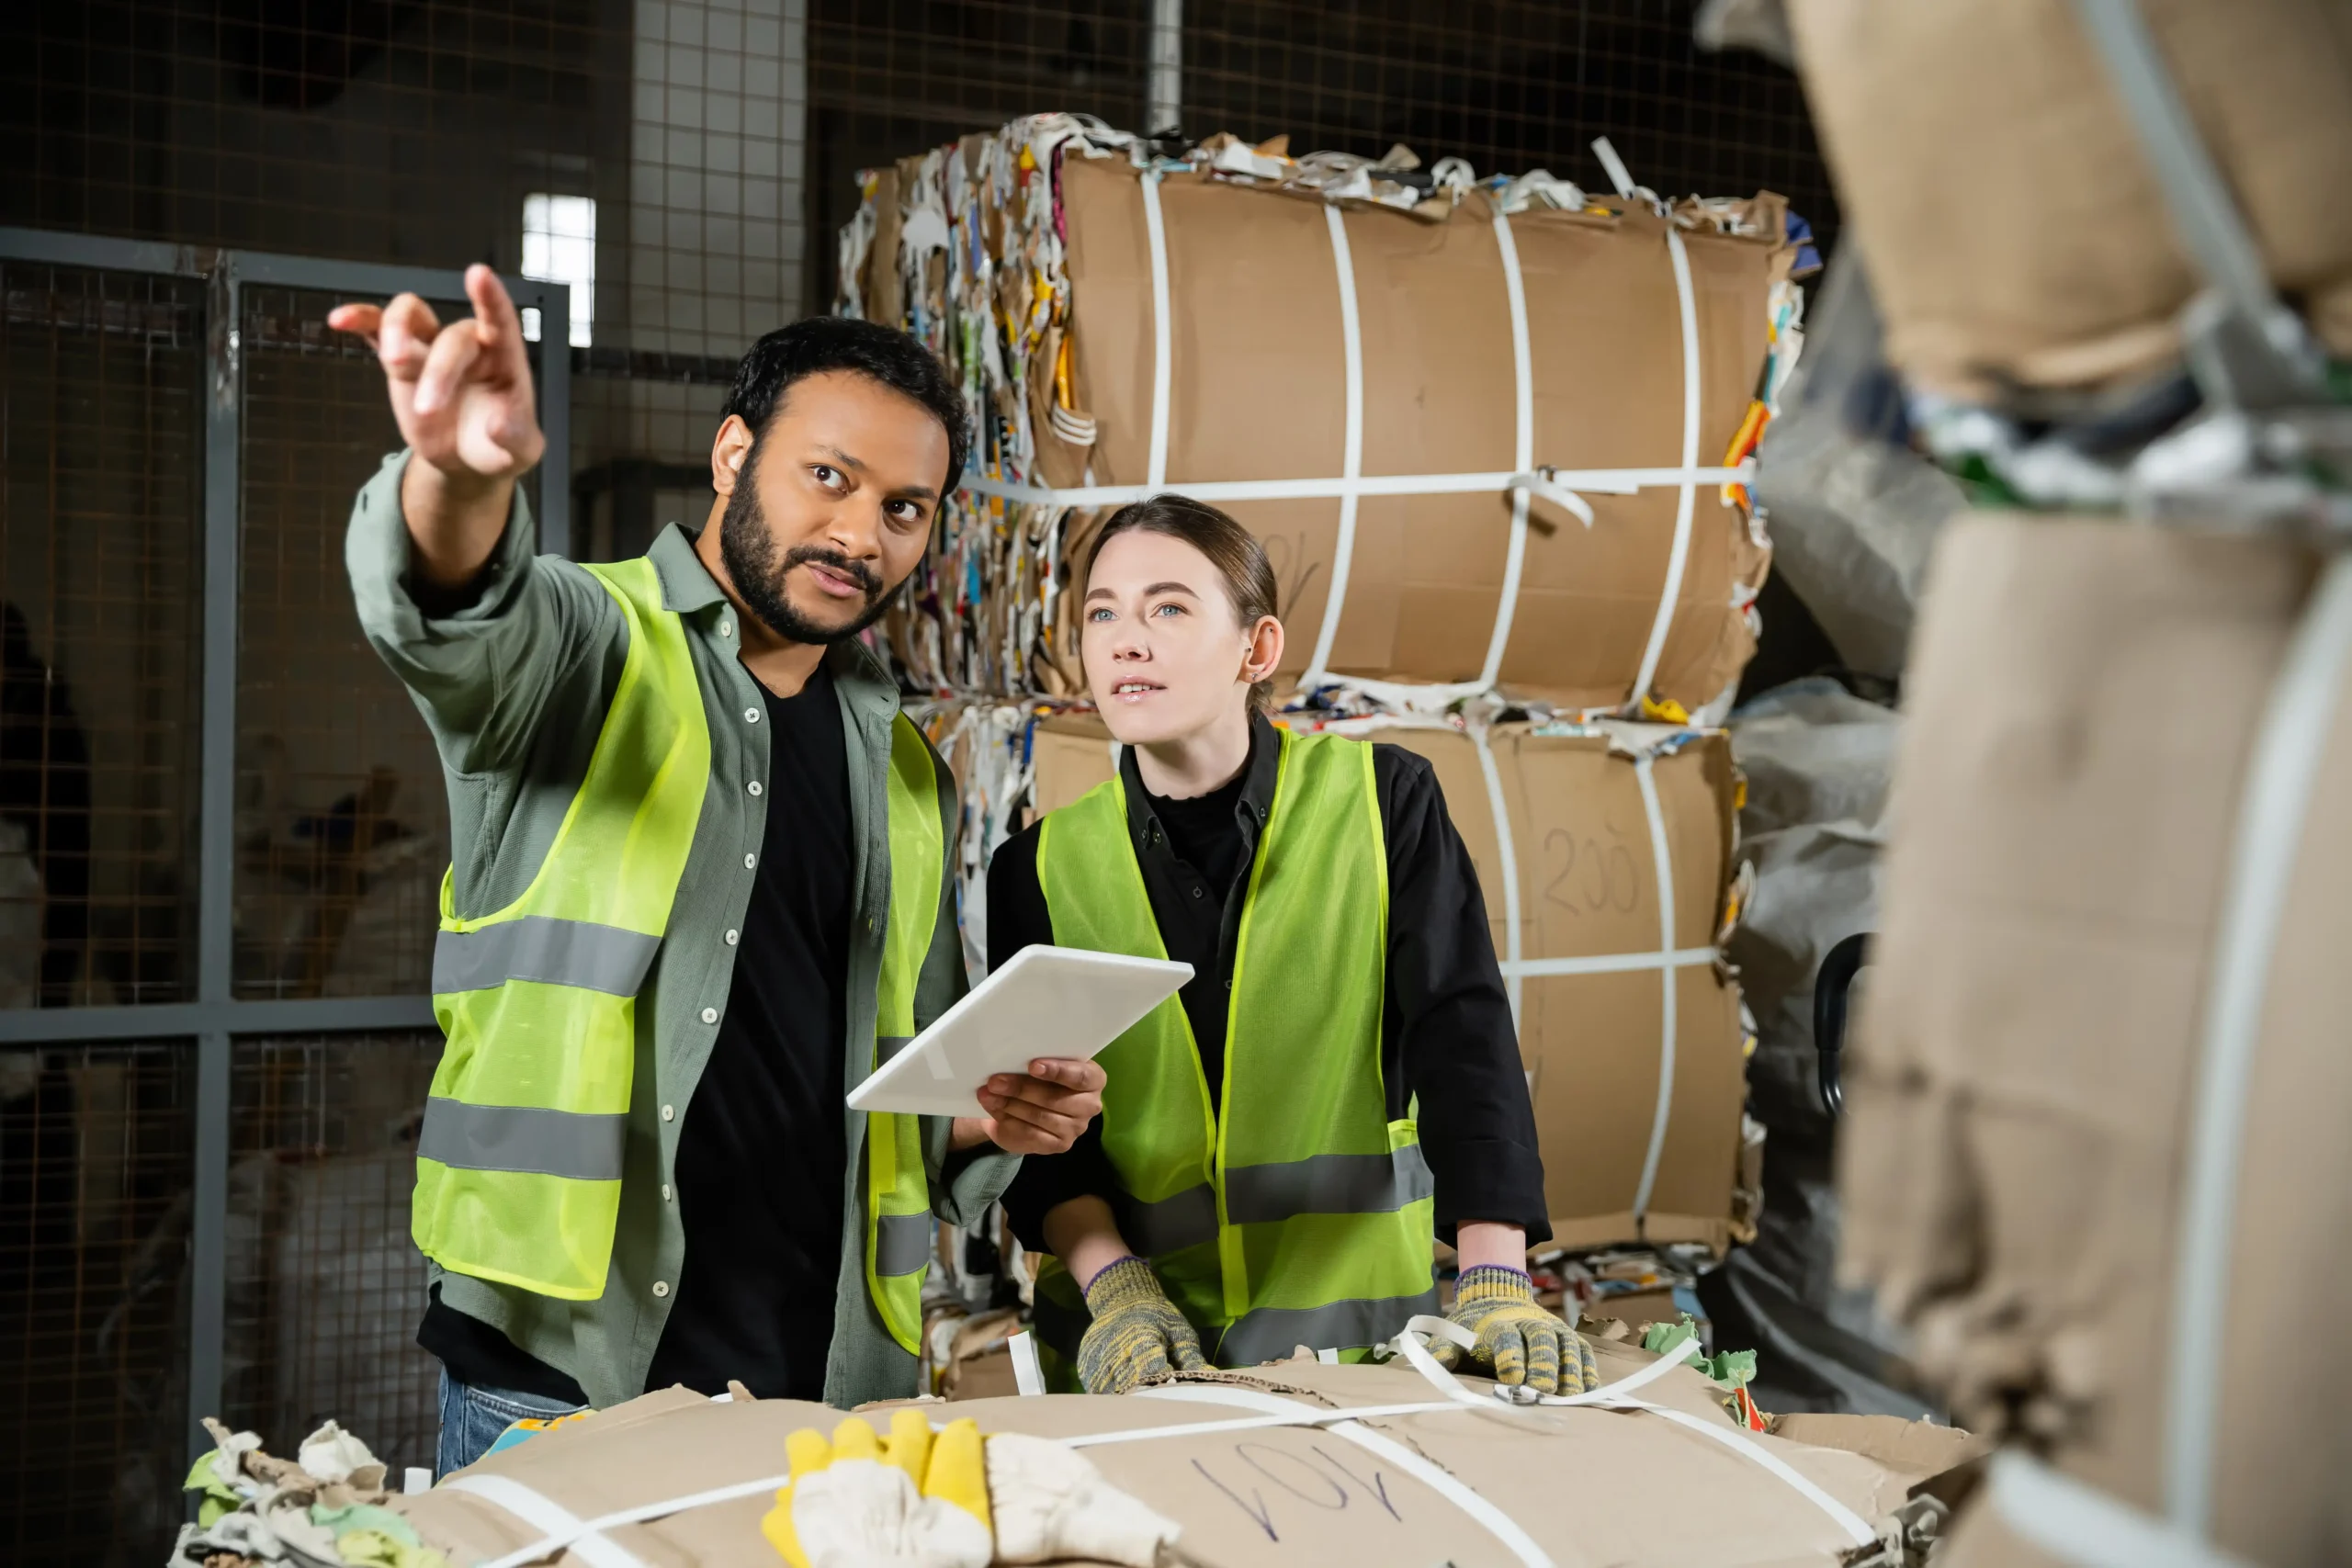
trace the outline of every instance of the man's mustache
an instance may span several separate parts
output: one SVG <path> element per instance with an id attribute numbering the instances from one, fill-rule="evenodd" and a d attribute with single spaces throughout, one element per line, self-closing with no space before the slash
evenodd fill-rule
<path id="1" fill-rule="evenodd" d="M 839 552 L 820 547 L 799 546 L 786 552 L 784 564 L 785 573 L 800 565 L 815 562 L 856 582 L 863 590 L 869 604 L 880 596 L 884 586 L 881 581 L 867 566 Z"/>

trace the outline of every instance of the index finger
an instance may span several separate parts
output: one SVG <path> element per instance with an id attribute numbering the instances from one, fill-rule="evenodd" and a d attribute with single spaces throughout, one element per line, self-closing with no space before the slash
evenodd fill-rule
<path id="1" fill-rule="evenodd" d="M 373 304 L 354 302 L 339 306 L 330 311 L 326 321 L 332 329 L 358 335 L 372 340 L 379 330 L 384 312 L 381 307 Z"/>
<path id="2" fill-rule="evenodd" d="M 1108 1079 L 1104 1070 L 1097 1062 L 1083 1058 L 1037 1058 L 1029 1063 L 1029 1076 L 1039 1080 L 1083 1091 L 1100 1090 Z"/>
<path id="3" fill-rule="evenodd" d="M 466 291 L 475 310 L 476 330 L 482 346 L 511 361 L 510 368 L 528 373 L 519 314 L 504 287 L 492 267 L 478 262 L 468 267 L 464 280 Z"/>

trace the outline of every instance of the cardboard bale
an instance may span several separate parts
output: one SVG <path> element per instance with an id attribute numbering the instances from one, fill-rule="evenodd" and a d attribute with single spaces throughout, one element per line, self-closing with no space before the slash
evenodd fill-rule
<path id="1" fill-rule="evenodd" d="M 1561 1568 L 1638 1563 L 1713 1568 L 1836 1563 L 1849 1542 L 1825 1511 L 1785 1481 L 1719 1443 L 1653 1415 L 1584 1408 L 1442 1410 L 1365 1420 L 1381 1450 L 1313 1427 L 1275 1427 L 1186 1436 L 1183 1430 L 1261 1413 L 1252 1406 L 1147 1397 L 1043 1396 L 971 1401 L 951 1414 L 975 1417 L 984 1433 L 1018 1432 L 1063 1438 L 1150 1429 L 1166 1435 L 1084 1448 L 1106 1478 L 1180 1525 L 1189 1559 L 1224 1568 L 1286 1568 L 1299 1561 L 1455 1564 L 1476 1568 L 1519 1562 L 1486 1524 L 1434 1483 L 1444 1482 L 1499 1510 Z M 716 1404 L 672 1389 L 543 1435 L 465 1472 L 519 1481 L 582 1518 L 761 1479 L 783 1471 L 786 1434 L 804 1426 L 829 1431 L 842 1413 L 786 1400 Z M 1892 1435 L 1874 1426 L 1815 1416 L 1802 1440 L 1760 1435 L 1747 1438 L 1873 1527 L 1922 1483 L 1972 1450 L 1967 1435 L 1944 1428 Z M 612 1543 L 659 1568 L 728 1568 L 775 1562 L 758 1527 L 774 1496 L 763 1487 L 746 1496 L 608 1530 Z M 1244 1373 L 1196 1374 L 1182 1381 L 1203 1393 L 1223 1384 L 1244 1401 L 1271 1397 L 1321 1409 L 1436 1401 L 1436 1391 L 1408 1368 L 1286 1362 Z M 540 1533 L 483 1497 L 446 1486 L 390 1504 L 453 1562 L 482 1561 L 526 1545 Z M 1641 1397 L 1729 1429 L 1712 1384 L 1684 1368 L 1647 1386 Z M 1625 1346 L 1600 1348 L 1603 1377 L 1621 1378 L 1654 1359 Z M 546 1559 L 555 1568 L 578 1568 L 591 1558 L 574 1549 Z"/>
<path id="2" fill-rule="evenodd" d="M 1894 783 L 1882 927 L 1852 1046 L 1842 1172 L 1846 1268 L 1917 1329 L 1920 1365 L 1948 1389 L 1956 1418 L 2038 1440 L 2061 1469 L 2144 1510 L 2162 1514 L 2161 1452 L 2172 1385 L 2178 1210 L 2216 932 L 2245 777 L 2271 686 L 2314 580 L 2315 557 L 2290 543 L 2099 521 L 1982 515 L 1946 533 L 1921 622 Z M 2294 715 L 2327 738 L 2274 953 L 2251 1082 L 2227 1278 L 2255 1280 L 2323 1336 L 2352 1314 L 2352 1275 L 2339 1239 L 2352 1230 L 2352 1152 L 2342 1113 L 2352 1101 L 2352 1054 L 2344 1051 L 2343 885 L 2352 862 L 2352 684 L 2332 712 Z M 2221 1375 L 2214 1529 L 2219 1544 L 2252 1562 L 2339 1562 L 2352 1534 L 2352 1499 L 2337 1472 L 2352 1446 L 2352 1416 L 2331 1380 L 2266 1337 L 2212 1323 L 2192 1364 Z M 2028 1561 L 1993 1520 L 1980 1520 L 1954 1563 Z"/>
<path id="3" fill-rule="evenodd" d="M 1340 214 L 1361 324 L 1361 472 L 1367 476 L 1510 474 L 1519 468 L 1512 318 L 1491 191 L 1401 211 L 1377 203 L 1332 203 L 1193 170 L 1158 180 L 1170 317 L 1166 483 L 1334 479 L 1345 474 L 1348 380 L 1340 283 L 1326 212 Z M 1156 367 L 1153 269 L 1142 175 L 1127 157 L 1079 138 L 1012 170 L 971 151 L 915 161 L 867 197 L 916 212 L 894 230 L 859 219 L 853 238 L 873 235 L 856 301 L 877 319 L 931 333 L 952 360 L 986 347 L 965 378 L 990 389 L 998 419 L 1029 430 L 980 459 L 1054 488 L 1148 483 Z M 1686 460 L 1683 315 L 1666 220 L 1611 197 L 1577 210 L 1527 209 L 1506 218 L 1523 282 L 1530 357 L 1532 463 L 1567 468 L 1679 468 Z M 890 638 L 927 682 L 1001 691 L 1082 692 L 1072 577 L 1107 512 L 978 502 L 953 506 L 930 577 L 895 620 Z M 1536 502 L 1498 680 L 1508 692 L 1572 708 L 1614 708 L 1632 702 L 1668 583 L 1681 494 L 1663 487 L 1590 497 L 1594 527 Z M 1329 671 L 1408 683 L 1476 682 L 1483 675 L 1507 577 L 1513 502 L 1498 485 L 1474 493 L 1362 498 Z M 1770 346 L 1767 303 L 1792 264 L 1781 199 L 1762 193 L 1740 207 L 1739 233 L 1688 211 L 1677 225 L 1687 259 L 1696 341 L 1695 465 L 1720 465 L 1744 425 Z M 1770 557 L 1759 528 L 1709 485 L 1690 497 L 1689 544 L 1650 687 L 1693 711 L 1733 682 L 1755 646 L 1748 612 Z M 1342 503 L 1326 498 L 1220 502 L 1267 544 L 1292 636 L 1279 678 L 1305 671 L 1333 588 Z M 933 246 L 976 225 L 998 279 L 988 324 L 963 331 L 984 275 L 932 268 Z M 1066 270 L 1067 307 L 1025 351 L 999 338 L 999 321 L 1035 320 L 1025 276 L 1039 265 Z M 1049 182 L 1057 236 L 1036 261 L 1023 248 L 1038 181 Z M 1096 435 L 1086 446 L 1061 438 L 1047 413 L 1057 387 Z M 923 279 L 932 292 L 883 315 L 880 272 Z M 1035 121 L 1002 133 L 1029 160 Z"/>
<path id="4" fill-rule="evenodd" d="M 2178 355 L 2177 313 L 2204 284 L 2177 235 L 2158 183 L 2104 64 L 2068 0 L 1990 0 L 1963 6 L 1886 5 L 1877 0 L 1790 0 L 1789 12 L 1813 120 L 1837 179 L 1844 224 L 1860 243 L 1886 322 L 1888 357 L 1921 386 L 1977 401 L 2054 389 L 2094 389 L 2158 372 Z M 2143 0 L 2142 8 L 2203 141 L 2235 197 L 2274 280 L 2338 354 L 2352 353 L 2352 207 L 2317 193 L 2352 189 L 2352 10 L 2331 0 Z"/>
<path id="5" fill-rule="evenodd" d="M 1341 725 L 1341 732 L 1401 746 L 1428 758 L 1476 869 L 1499 958 L 1511 953 L 1509 887 L 1516 886 L 1521 962 L 1624 960 L 1620 970 L 1516 978 L 1521 1049 L 1534 1104 L 1555 1242 L 1578 1250 L 1623 1242 L 1701 1242 L 1719 1251 L 1728 1245 L 1742 1152 L 1743 1049 L 1737 988 L 1710 956 L 1693 956 L 1662 971 L 1659 881 L 1638 770 L 1626 747 L 1658 746 L 1652 764 L 1675 919 L 1670 952 L 1713 954 L 1733 846 L 1734 775 L 1727 739 L 1719 732 L 1673 732 L 1658 727 L 1495 727 L 1487 732 L 1512 854 L 1507 864 L 1476 743 L 1451 727 L 1371 722 Z M 1037 811 L 1052 810 L 1114 774 L 1111 747 L 1098 719 L 1072 716 L 1040 721 L 1033 739 Z M 1668 983 L 1672 988 L 1674 1055 L 1664 1128 L 1646 1213 L 1634 1210 L 1658 1115 Z"/>

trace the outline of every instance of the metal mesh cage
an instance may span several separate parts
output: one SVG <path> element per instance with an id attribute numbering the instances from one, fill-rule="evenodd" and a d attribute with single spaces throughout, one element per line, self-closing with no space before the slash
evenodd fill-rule
<path id="1" fill-rule="evenodd" d="M 425 1281 L 409 1234 L 415 1133 L 441 1043 L 437 1031 L 382 1035 L 257 1039 L 238 1043 L 235 1057 L 224 1421 L 262 1433 L 274 1452 L 285 1453 L 329 1417 L 358 1435 L 394 1470 L 432 1465 L 438 1424 L 437 1362 L 413 1342 L 425 1303 Z"/>
<path id="2" fill-rule="evenodd" d="M 204 291 L 197 282 L 0 260 L 0 1006 L 179 999 L 188 993 L 193 956 L 196 703 Z"/>
<path id="3" fill-rule="evenodd" d="M 237 994 L 253 997 L 401 994 L 428 989 L 438 877 L 448 858 L 446 799 L 434 745 L 407 693 L 364 640 L 354 615 L 343 546 L 354 492 L 401 444 L 372 353 L 323 323 L 334 298 L 310 291 L 247 287 L 241 332 L 244 382 L 238 676 Z"/>
<path id="4" fill-rule="evenodd" d="M 1779 191 L 1824 234 L 1835 226 L 1834 202 L 1795 77 L 1754 53 L 1702 51 L 1692 39 L 1695 5 L 1641 0 L 1484 0 L 1438 7 L 1410 0 L 1355 0 L 1342 8 L 1267 0 L 1188 0 L 1183 11 L 1183 127 L 1195 136 L 1226 130 L 1252 141 L 1288 131 L 1293 153 L 1325 148 L 1373 156 L 1401 141 L 1428 161 L 1449 155 L 1469 158 L 1479 175 L 1544 168 L 1591 188 L 1608 188 L 1589 142 L 1607 135 L 1639 182 L 1668 195 L 1746 196 L 1760 186 Z"/>
<path id="5" fill-rule="evenodd" d="M 162 1560 L 184 1511 L 178 1486 L 187 1467 L 187 1269 L 194 1125 L 193 1053 L 184 1042 L 0 1050 L 0 1559 L 147 1564 Z"/>

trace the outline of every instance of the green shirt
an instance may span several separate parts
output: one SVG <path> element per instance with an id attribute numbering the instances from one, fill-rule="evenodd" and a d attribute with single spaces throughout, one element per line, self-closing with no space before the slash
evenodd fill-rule
<path id="1" fill-rule="evenodd" d="M 667 932 L 639 999 L 637 1053 L 617 1229 L 606 1287 L 598 1300 L 571 1303 L 433 1268 L 444 1303 L 500 1329 L 520 1348 L 572 1377 L 600 1408 L 640 1393 L 679 1280 L 686 1241 L 671 1184 L 679 1134 L 718 1032 L 703 1011 L 724 1009 L 752 878 L 742 859 L 763 842 L 767 801 L 745 784 L 770 776 L 763 697 L 739 656 L 736 615 L 682 527 L 673 525 L 650 549 L 668 608 L 681 615 L 692 649 L 712 746 L 710 783 Z M 543 861 L 593 750 L 625 659 L 627 631 L 611 596 L 570 560 L 533 555 L 534 525 L 520 492 L 475 601 L 445 615 L 429 615 L 411 592 L 412 545 L 399 504 L 405 453 L 392 457 L 357 495 L 345 556 L 361 628 L 424 713 L 444 766 L 450 808 L 454 904 L 461 918 L 491 914 L 518 897 Z M 889 886 L 887 778 L 897 687 L 863 646 L 849 640 L 825 654 L 842 711 L 856 853 L 847 990 L 846 1082 L 859 1082 L 871 1071 L 876 989 Z M 806 1285 L 835 1295 L 835 1325 L 824 1387 L 837 1407 L 916 1393 L 917 1360 L 896 1344 L 875 1311 L 863 1277 L 865 1114 L 843 1108 L 849 1158 L 842 1181 L 842 1263 L 838 1279 Z M 999 1152 L 949 1162 L 947 1119 L 924 1118 L 926 1171 L 938 1216 L 967 1224 L 998 1198 L 1019 1162 Z M 945 850 L 941 911 L 914 1002 L 918 1031 L 944 1012 L 967 988 L 953 896 L 957 806 L 941 768 Z"/>

